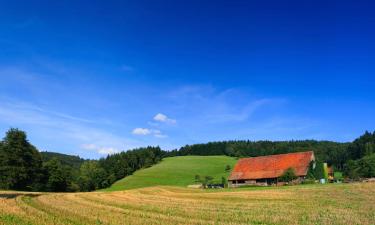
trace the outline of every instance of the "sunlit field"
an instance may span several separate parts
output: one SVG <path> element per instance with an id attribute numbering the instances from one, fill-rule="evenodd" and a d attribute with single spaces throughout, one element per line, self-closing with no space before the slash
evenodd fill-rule
<path id="1" fill-rule="evenodd" d="M 375 224 L 375 183 L 364 183 L 362 184 L 320 185 L 297 186 L 276 188 L 249 188 L 214 190 L 199 190 L 175 187 L 153 187 L 116 192 L 72 193 L 66 194 L 56 194 L 13 192 L 0 192 L 0 224 L 128 224 Z"/>
<path id="2" fill-rule="evenodd" d="M 221 177 L 228 177 L 230 171 L 225 172 L 226 165 L 229 165 L 232 169 L 237 161 L 235 158 L 226 156 L 179 156 L 177 157 L 171 157 L 165 158 L 159 163 L 149 168 L 138 170 L 132 175 L 118 181 L 108 188 L 101 191 L 117 191 L 138 188 L 148 187 L 161 185 L 166 186 L 175 186 L 186 187 L 187 185 L 194 184 L 194 179 L 195 175 L 199 175 L 203 177 L 207 175 L 212 176 L 215 183 L 221 183 Z"/>

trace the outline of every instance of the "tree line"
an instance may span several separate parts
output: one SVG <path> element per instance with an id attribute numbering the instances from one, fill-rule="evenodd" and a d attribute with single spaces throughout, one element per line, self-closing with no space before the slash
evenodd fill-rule
<path id="1" fill-rule="evenodd" d="M 165 153 L 158 147 L 152 147 L 140 148 L 108 156 L 99 160 L 84 160 L 76 156 L 71 156 L 57 153 L 45 152 L 39 152 L 27 139 L 26 133 L 20 130 L 13 128 L 6 132 L 6 135 L 0 143 L 0 189 L 6 189 L 30 191 L 69 192 L 82 191 L 91 191 L 108 187 L 117 180 L 129 175 L 139 169 L 151 166 L 161 160 Z"/>
<path id="2" fill-rule="evenodd" d="M 314 151 L 315 157 L 320 161 L 324 161 L 331 165 L 334 165 L 341 170 L 348 159 L 346 152 L 350 143 L 342 143 L 327 141 L 304 140 L 300 141 L 248 141 L 250 140 L 243 141 L 229 141 L 211 142 L 204 144 L 186 145 L 178 150 L 174 150 L 168 153 L 171 156 L 198 155 L 226 155 L 239 158 L 244 157 L 254 157 L 268 155 L 280 154 L 296 152 L 310 151 Z"/>
<path id="3" fill-rule="evenodd" d="M 226 155 L 239 158 L 244 157 L 250 157 L 308 151 L 314 151 L 315 156 L 318 163 L 326 162 L 336 170 L 344 172 L 346 176 L 356 179 L 363 177 L 375 177 L 375 131 L 373 133 L 366 131 L 363 135 L 351 142 L 343 143 L 328 141 L 305 140 L 299 141 L 229 141 L 211 142 L 204 144 L 187 145 L 179 149 L 168 152 L 168 156 L 201 155 Z"/>
<path id="4" fill-rule="evenodd" d="M 6 132 L 4 139 L 0 143 L 0 189 L 10 189 L 17 190 L 63 192 L 68 191 L 91 191 L 108 187 L 116 181 L 130 175 L 139 169 L 149 167 L 159 162 L 166 157 L 193 155 L 226 155 L 234 157 L 253 157 L 267 155 L 306 151 L 313 150 L 318 162 L 326 162 L 337 170 L 344 172 L 346 176 L 356 179 L 363 177 L 375 177 L 375 133 L 367 132 L 352 142 L 344 143 L 311 140 L 297 141 L 231 141 L 211 142 L 204 144 L 187 145 L 172 151 L 165 151 L 157 147 L 147 147 L 130 150 L 115 154 L 96 160 L 85 160 L 78 157 L 48 152 L 39 152 L 27 139 L 26 133 L 20 130 L 12 128 Z"/>

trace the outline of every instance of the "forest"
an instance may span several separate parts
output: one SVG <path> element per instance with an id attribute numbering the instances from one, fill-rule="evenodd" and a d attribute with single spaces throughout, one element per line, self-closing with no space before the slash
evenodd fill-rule
<path id="1" fill-rule="evenodd" d="M 91 191 L 108 187 L 116 181 L 130 175 L 139 169 L 149 167 L 159 162 L 166 157 L 170 157 L 190 155 L 226 155 L 238 158 L 312 150 L 315 154 L 318 162 L 326 162 L 337 170 L 344 172 L 345 176 L 352 179 L 357 179 L 365 177 L 375 177 L 375 132 L 366 132 L 352 142 L 342 143 L 327 141 L 304 140 L 300 141 L 231 141 L 211 142 L 204 144 L 187 145 L 178 149 L 170 151 L 163 150 L 159 147 L 150 146 L 121 152 L 96 160 L 86 160 L 79 157 L 50 152 L 41 152 L 29 142 L 25 132 L 15 128 L 10 128 L 0 143 L 0 189 L 32 191 L 66 192 Z"/>

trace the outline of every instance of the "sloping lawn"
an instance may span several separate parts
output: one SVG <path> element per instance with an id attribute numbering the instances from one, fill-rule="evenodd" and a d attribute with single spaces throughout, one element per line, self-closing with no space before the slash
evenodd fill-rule
<path id="1" fill-rule="evenodd" d="M 104 190 L 105 191 L 113 191 L 130 189 L 160 185 L 176 186 L 185 187 L 190 184 L 194 184 L 194 179 L 195 175 L 200 175 L 201 177 L 208 176 L 214 177 L 214 182 L 221 183 L 221 178 L 223 177 L 227 178 L 229 176 L 229 172 L 225 172 L 226 165 L 230 165 L 232 169 L 237 160 L 234 158 L 226 156 L 180 156 L 178 157 L 172 157 L 163 159 L 160 163 L 151 167 L 137 171 L 134 174 L 116 182 L 111 187 Z"/>

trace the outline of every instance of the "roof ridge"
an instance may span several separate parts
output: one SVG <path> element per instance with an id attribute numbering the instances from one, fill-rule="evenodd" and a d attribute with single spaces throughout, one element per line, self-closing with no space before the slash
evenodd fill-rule
<path id="1" fill-rule="evenodd" d="M 241 161 L 243 159 L 254 158 L 268 157 L 273 156 L 285 155 L 298 154 L 307 153 L 311 152 L 314 153 L 312 150 L 311 151 L 297 152 L 286 153 L 278 154 L 266 155 L 262 156 L 258 156 L 250 157 L 240 158 Z"/>

